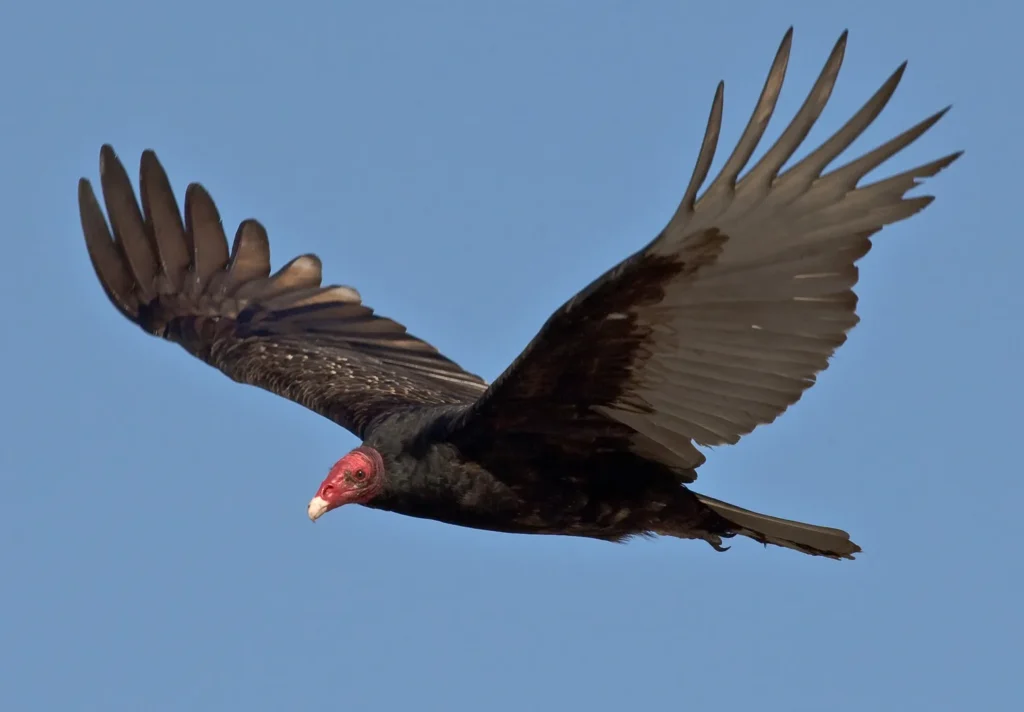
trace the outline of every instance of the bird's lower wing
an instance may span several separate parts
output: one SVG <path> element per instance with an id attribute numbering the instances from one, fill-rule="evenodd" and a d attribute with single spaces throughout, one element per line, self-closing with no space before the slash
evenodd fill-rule
<path id="1" fill-rule="evenodd" d="M 215 203 L 198 183 L 187 187 L 183 220 L 166 174 L 151 151 L 142 154 L 140 173 L 141 210 L 124 167 L 109 146 L 102 147 L 100 165 L 102 189 L 110 221 L 109 227 L 89 182 L 83 178 L 79 185 L 80 216 L 90 258 L 107 297 L 124 316 L 150 333 L 175 342 L 235 380 L 257 386 L 307 406 L 361 437 L 375 418 L 397 407 L 470 403 L 486 389 L 486 383 L 440 354 L 434 347 L 408 334 L 402 325 L 373 313 L 350 286 L 321 286 L 321 262 L 315 255 L 302 255 L 271 275 L 268 234 L 255 219 L 241 222 L 230 251 Z"/>
<path id="2" fill-rule="evenodd" d="M 791 42 L 791 30 L 784 38 L 750 122 L 718 176 L 697 199 L 712 162 L 721 126 L 723 88 L 719 85 L 694 173 L 675 216 L 652 243 L 599 278 L 555 313 L 520 356 L 497 380 L 465 418 L 465 428 L 503 438 L 528 433 L 542 439 L 585 442 L 591 433 L 612 433 L 637 453 L 678 469 L 684 478 L 705 458 L 694 446 L 733 443 L 759 425 L 771 422 L 802 396 L 856 323 L 856 262 L 870 250 L 870 237 L 884 226 L 907 218 L 931 203 L 932 197 L 905 197 L 921 178 L 933 176 L 960 154 L 952 154 L 872 184 L 857 186 L 866 174 L 917 139 L 941 117 L 942 111 L 844 166 L 824 174 L 825 168 L 874 121 L 893 93 L 904 70 L 901 66 L 840 130 L 787 171 L 780 171 L 804 140 L 828 100 L 842 61 L 847 35 L 840 38 L 802 108 L 763 158 L 739 178 L 763 135 L 781 89 Z"/>

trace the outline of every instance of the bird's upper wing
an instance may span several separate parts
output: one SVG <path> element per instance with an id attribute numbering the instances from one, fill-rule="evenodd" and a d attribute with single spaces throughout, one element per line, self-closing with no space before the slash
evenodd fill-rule
<path id="1" fill-rule="evenodd" d="M 933 176 L 959 156 L 955 153 L 868 185 L 857 184 L 869 172 L 918 138 L 942 116 L 941 111 L 855 160 L 825 174 L 825 168 L 873 122 L 895 90 L 906 64 L 902 65 L 840 130 L 784 173 L 782 167 L 802 143 L 830 97 L 845 52 L 846 32 L 841 36 L 805 102 L 779 139 L 743 177 L 739 177 L 761 139 L 779 96 L 791 46 L 792 29 L 783 40 L 748 126 L 719 174 L 697 200 L 713 159 L 721 126 L 723 86 L 719 85 L 694 173 L 675 215 L 657 238 L 573 297 L 548 320 L 534 340 L 466 414 L 462 426 L 483 442 L 518 442 L 519 450 L 542 440 L 581 450 L 624 447 L 677 469 L 686 480 L 705 459 L 694 445 L 729 444 L 780 415 L 810 387 L 855 323 L 857 260 L 870 251 L 870 237 L 887 224 L 906 219 L 930 203 L 932 197 L 904 197 L 923 178 Z"/>
<path id="2" fill-rule="evenodd" d="M 299 256 L 271 276 L 267 233 L 261 224 L 251 219 L 240 224 L 230 251 L 215 203 L 202 185 L 190 184 L 185 195 L 183 220 L 166 174 L 152 151 L 142 153 L 140 172 L 141 211 L 125 169 L 109 146 L 102 147 L 100 159 L 101 185 L 113 236 L 88 180 L 79 181 L 80 215 L 88 251 L 98 278 L 111 302 L 127 318 L 153 334 L 175 342 L 237 381 L 255 385 L 297 402 L 325 416 L 361 437 L 379 414 L 412 404 L 452 404 L 473 402 L 486 388 L 484 380 L 461 369 L 430 345 L 407 334 L 403 325 L 373 314 L 354 289 L 342 286 L 321 287 L 321 262 L 315 255 Z"/>

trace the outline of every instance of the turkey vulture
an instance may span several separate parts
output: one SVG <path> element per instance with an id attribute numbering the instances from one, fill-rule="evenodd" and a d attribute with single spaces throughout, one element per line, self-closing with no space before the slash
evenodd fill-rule
<path id="1" fill-rule="evenodd" d="M 923 209 L 933 198 L 905 194 L 956 160 L 957 152 L 861 187 L 861 178 L 924 134 L 949 107 L 838 169 L 823 172 L 878 116 L 901 80 L 905 62 L 840 130 L 788 170 L 781 169 L 800 146 L 829 99 L 844 56 L 847 34 L 843 32 L 804 103 L 775 144 L 740 178 L 770 120 L 782 85 L 792 42 L 792 27 L 781 43 L 752 116 L 722 170 L 698 198 L 716 151 L 723 110 L 723 84 L 718 85 L 695 169 L 674 216 L 655 239 L 602 275 L 559 308 L 511 365 L 491 384 L 466 371 L 394 321 L 374 313 L 351 286 L 321 286 L 321 261 L 307 253 L 271 274 L 267 230 L 255 219 L 241 222 L 230 251 L 215 203 L 201 184 L 187 186 L 182 216 L 164 170 L 152 150 L 141 154 L 139 202 L 123 165 L 109 145 L 100 150 L 100 177 L 109 226 L 88 180 L 79 181 L 80 217 L 91 262 L 108 298 L 123 315 L 149 333 L 167 339 L 234 379 L 294 400 L 352 432 L 363 442 L 335 463 L 307 507 L 311 520 L 348 503 L 498 532 L 571 535 L 613 541 L 654 534 L 704 540 L 716 549 L 734 535 L 840 560 L 861 550 L 844 531 L 762 515 L 689 490 L 705 457 L 696 447 L 729 444 L 780 415 L 810 387 L 856 322 L 857 261 L 870 250 L 872 234 Z"/>

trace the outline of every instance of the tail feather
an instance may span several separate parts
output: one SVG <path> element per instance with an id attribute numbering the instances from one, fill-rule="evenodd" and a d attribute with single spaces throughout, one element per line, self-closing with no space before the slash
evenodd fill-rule
<path id="1" fill-rule="evenodd" d="M 861 547 L 851 541 L 849 534 L 842 530 L 788 520 L 761 514 L 702 495 L 697 495 L 698 499 L 711 510 L 736 528 L 734 532 L 761 542 L 789 548 L 809 554 L 838 559 L 853 559 L 855 554 L 861 551 Z"/>

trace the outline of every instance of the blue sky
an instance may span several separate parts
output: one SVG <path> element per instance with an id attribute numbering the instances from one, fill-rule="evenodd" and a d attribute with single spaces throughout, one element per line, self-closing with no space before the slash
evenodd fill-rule
<path id="1" fill-rule="evenodd" d="M 0 203 L 5 217 L 0 410 L 0 708 L 8 710 L 487 710 L 762 709 L 776 711 L 1021 709 L 1021 419 L 1021 119 L 1019 11 L 985 2 L 682 2 L 210 3 L 117 2 L 18 3 L 1 11 Z M 92 274 L 77 221 L 76 180 L 97 177 L 99 145 L 111 141 L 135 174 L 140 150 L 156 148 L 180 197 L 188 181 L 201 180 L 217 199 L 228 230 L 252 215 L 269 227 L 275 266 L 305 251 L 322 256 L 327 281 L 356 285 L 368 303 L 487 379 L 498 375 L 556 307 L 603 270 L 651 239 L 672 213 L 691 173 L 716 82 L 726 80 L 724 142 L 730 149 L 745 124 L 779 41 L 790 23 L 797 27 L 790 71 L 769 140 L 793 114 L 843 28 L 851 29 L 846 65 L 812 143 L 836 130 L 904 58 L 911 66 L 888 109 L 853 150 L 870 148 L 950 102 L 954 110 L 886 172 L 965 148 L 966 156 L 926 186 L 937 202 L 915 218 L 883 232 L 862 265 L 860 325 L 814 389 L 776 423 L 708 456 L 699 490 L 759 510 L 848 529 L 866 550 L 857 562 L 838 563 L 740 541 L 725 555 L 699 543 L 665 540 L 625 545 L 477 532 L 351 507 L 310 526 L 303 510 L 331 463 L 356 443 L 352 436 L 299 406 L 230 381 L 173 346 L 143 335 L 111 309 Z"/>

